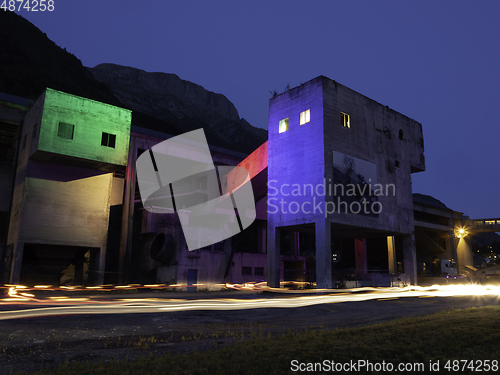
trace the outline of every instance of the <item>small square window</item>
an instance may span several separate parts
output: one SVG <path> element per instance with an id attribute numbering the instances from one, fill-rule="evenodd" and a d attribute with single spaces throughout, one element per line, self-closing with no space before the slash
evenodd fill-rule
<path id="1" fill-rule="evenodd" d="M 347 114 L 343 112 L 341 112 L 341 125 L 345 127 L 350 128 L 350 116 Z"/>
<path id="2" fill-rule="evenodd" d="M 252 267 L 247 267 L 243 266 L 242 269 L 242 275 L 252 275 Z"/>
<path id="3" fill-rule="evenodd" d="M 102 134 L 101 145 L 113 148 L 115 148 L 116 139 L 116 135 L 103 132 Z"/>
<path id="4" fill-rule="evenodd" d="M 32 135 L 32 139 L 36 139 L 37 135 L 37 124 L 35 124 L 33 130 Z"/>
<path id="5" fill-rule="evenodd" d="M 286 118 L 282 120 L 280 120 L 279 125 L 279 133 L 282 133 L 288 130 L 289 128 L 289 120 L 290 119 Z"/>
<path id="6" fill-rule="evenodd" d="M 303 125 L 309 122 L 310 122 L 310 109 L 307 110 L 300 113 L 300 125 Z"/>
<path id="7" fill-rule="evenodd" d="M 27 142 L 27 134 L 25 134 L 23 138 L 22 149 L 24 150 L 26 148 Z"/>
<path id="8" fill-rule="evenodd" d="M 263 276 L 264 274 L 264 267 L 255 267 L 255 275 L 258 276 Z"/>
<path id="9" fill-rule="evenodd" d="M 74 125 L 61 122 L 59 122 L 58 131 L 58 136 L 67 139 L 73 139 L 74 135 Z"/>

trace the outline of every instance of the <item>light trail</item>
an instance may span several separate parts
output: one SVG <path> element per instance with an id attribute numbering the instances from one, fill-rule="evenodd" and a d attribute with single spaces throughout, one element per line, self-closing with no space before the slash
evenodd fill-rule
<path id="1" fill-rule="evenodd" d="M 170 298 L 123 298 L 105 299 L 101 296 L 92 296 L 72 298 L 67 296 L 37 297 L 33 295 L 36 288 L 9 286 L 9 298 L 0 299 L 0 306 L 16 306 L 16 310 L 0 311 L 0 320 L 58 315 L 91 314 L 160 313 L 202 310 L 239 310 L 269 308 L 296 308 L 323 304 L 377 300 L 390 300 L 400 298 L 455 297 L 472 296 L 493 296 L 500 297 L 500 287 L 493 286 L 474 285 L 453 285 L 424 287 L 414 286 L 403 288 L 359 288 L 347 290 L 327 290 L 293 291 L 293 295 L 272 295 L 268 298 L 200 298 L 191 300 Z M 263 290 L 285 292 L 282 288 L 268 288 L 261 285 L 253 290 Z M 248 285 L 241 288 L 250 288 Z M 203 297 L 210 295 L 205 293 Z M 18 306 L 24 307 L 19 310 Z"/>

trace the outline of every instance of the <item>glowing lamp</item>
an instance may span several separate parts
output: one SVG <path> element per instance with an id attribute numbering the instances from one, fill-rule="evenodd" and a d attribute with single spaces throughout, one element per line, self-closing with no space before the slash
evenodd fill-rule
<path id="1" fill-rule="evenodd" d="M 458 238 L 465 238 L 463 237 L 467 236 L 468 232 L 463 228 L 459 228 L 458 230 L 455 230 L 455 236 Z"/>

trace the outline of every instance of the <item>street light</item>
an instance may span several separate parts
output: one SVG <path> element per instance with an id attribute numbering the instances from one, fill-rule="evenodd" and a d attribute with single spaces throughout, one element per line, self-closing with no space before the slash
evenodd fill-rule
<path id="1" fill-rule="evenodd" d="M 458 238 L 465 238 L 463 237 L 467 236 L 468 232 L 469 231 L 467 231 L 463 228 L 459 228 L 455 230 L 455 236 Z"/>

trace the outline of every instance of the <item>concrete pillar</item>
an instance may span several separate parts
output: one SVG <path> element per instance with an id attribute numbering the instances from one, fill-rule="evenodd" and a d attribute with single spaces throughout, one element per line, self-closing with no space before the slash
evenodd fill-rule
<path id="1" fill-rule="evenodd" d="M 455 237 L 455 233 L 454 231 L 450 231 L 449 230 L 447 240 L 446 238 L 447 253 L 449 253 L 450 259 L 458 260 L 457 259 L 457 242 Z"/>
<path id="2" fill-rule="evenodd" d="M 395 244 L 395 240 L 394 236 L 388 236 L 387 238 L 388 254 L 388 262 L 389 274 L 393 274 L 397 273 L 396 252 Z"/>
<path id="3" fill-rule="evenodd" d="M 280 229 L 272 226 L 268 226 L 267 231 L 267 285 L 271 287 L 278 288 L 280 287 Z"/>
<path id="4" fill-rule="evenodd" d="M 367 250 L 366 239 L 355 239 L 355 258 L 356 272 L 358 275 L 367 273 Z"/>
<path id="5" fill-rule="evenodd" d="M 137 158 L 137 150 L 135 146 L 135 137 L 131 135 L 129 143 L 129 151 L 126 172 L 126 178 L 124 184 L 123 210 L 122 215 L 121 233 L 119 259 L 119 269 L 118 282 L 123 285 L 127 283 L 129 272 L 131 257 L 131 253 L 133 229 L 133 223 L 136 179 L 136 170 L 135 166 Z M 104 269 L 105 253 L 104 255 L 102 266 L 102 275 L 104 275 Z M 101 272 L 101 266 L 98 271 Z M 101 248 L 101 254 L 103 251 Z"/>
<path id="6" fill-rule="evenodd" d="M 412 234 L 403 236 L 403 261 L 404 273 L 408 274 L 410 278 L 410 285 L 416 285 L 417 281 L 417 265 L 416 256 L 415 235 L 413 231 Z"/>
<path id="7" fill-rule="evenodd" d="M 332 262 L 331 245 L 331 228 L 330 223 L 325 220 L 321 220 L 315 224 L 316 250 L 316 284 L 318 289 L 328 288 L 332 288 L 332 277 L 331 266 Z"/>
<path id="8" fill-rule="evenodd" d="M 473 266 L 473 255 L 471 243 L 470 236 L 465 236 L 467 237 L 458 239 L 457 252 L 457 257 L 458 269 L 461 274 L 466 270 L 465 265 Z"/>
<path id="9" fill-rule="evenodd" d="M 24 246 L 24 242 L 18 242 L 14 244 L 12 258 L 11 269 L 10 280 L 10 284 L 17 285 L 20 283 L 20 279 L 22 264 Z"/>
<path id="10" fill-rule="evenodd" d="M 96 265 L 97 279 L 95 283 L 96 285 L 103 284 L 104 284 L 105 267 L 106 249 L 106 245 L 104 244 L 98 251 L 98 253 L 96 257 Z"/>

